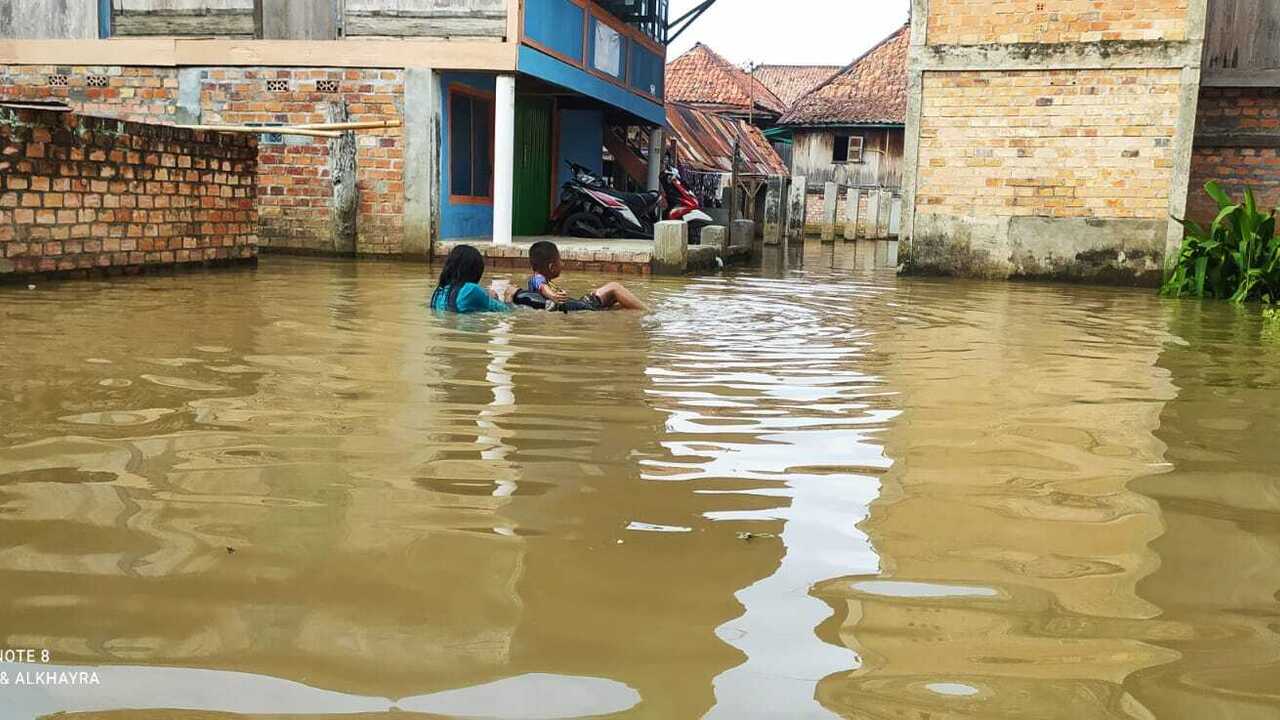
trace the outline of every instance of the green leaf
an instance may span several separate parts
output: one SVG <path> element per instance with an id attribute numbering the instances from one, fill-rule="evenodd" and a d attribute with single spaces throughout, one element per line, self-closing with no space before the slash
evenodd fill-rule
<path id="1" fill-rule="evenodd" d="M 1219 207 L 1225 207 L 1232 204 L 1230 198 L 1216 181 L 1210 181 L 1204 187 L 1205 191 L 1218 203 Z"/>

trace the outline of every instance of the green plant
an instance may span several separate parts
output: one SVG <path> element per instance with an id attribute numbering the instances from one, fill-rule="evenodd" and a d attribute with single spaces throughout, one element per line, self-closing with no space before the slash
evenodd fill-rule
<path id="1" fill-rule="evenodd" d="M 1184 241 L 1161 291 L 1165 295 L 1175 297 L 1187 296 L 1229 299 L 1237 304 L 1257 299 L 1267 303 L 1280 298 L 1280 238 L 1276 233 L 1276 216 L 1274 211 L 1265 213 L 1258 210 L 1252 190 L 1245 190 L 1243 202 L 1236 204 L 1216 182 L 1209 182 L 1204 189 L 1218 204 L 1219 212 L 1209 229 L 1189 220 L 1177 220 L 1186 230 Z"/>

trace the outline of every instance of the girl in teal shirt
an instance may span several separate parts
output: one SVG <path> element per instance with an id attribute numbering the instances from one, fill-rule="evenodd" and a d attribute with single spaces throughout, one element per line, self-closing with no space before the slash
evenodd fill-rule
<path id="1" fill-rule="evenodd" d="M 508 312 L 514 308 L 510 303 L 517 288 L 509 287 L 506 298 L 499 298 L 479 285 L 485 269 L 484 258 L 476 248 L 468 245 L 457 245 L 448 255 L 430 303 L 433 310 L 461 313 L 486 312 Z"/>

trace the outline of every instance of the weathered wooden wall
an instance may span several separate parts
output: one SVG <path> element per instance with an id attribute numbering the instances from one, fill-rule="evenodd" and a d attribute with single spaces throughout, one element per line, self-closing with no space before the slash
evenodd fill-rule
<path id="1" fill-rule="evenodd" d="M 341 38 L 342 0 L 261 0 L 259 25 L 262 39 L 331 40 Z"/>
<path id="2" fill-rule="evenodd" d="M 860 163 L 832 163 L 836 130 L 795 130 L 791 168 L 793 176 L 805 176 L 811 187 L 821 187 L 827 182 L 834 182 L 842 186 L 883 187 L 897 188 L 901 185 L 904 131 L 898 128 L 874 128 L 857 131 L 847 130 L 840 131 L 864 135 L 863 157 Z"/>
<path id="3" fill-rule="evenodd" d="M 98 0 L 0 0 L 0 38 L 9 39 L 93 39 L 98 37 Z"/>
<path id="4" fill-rule="evenodd" d="M 255 37 L 255 0 L 113 0 L 112 35 L 117 36 L 184 36 Z"/>
<path id="5" fill-rule="evenodd" d="M 1217 86 L 1280 86 L 1280 3 L 1273 0 L 1210 0 L 1203 63 L 1204 85 Z"/>
<path id="6" fill-rule="evenodd" d="M 113 34 L 120 36 L 185 36 L 258 37 L 269 39 L 324 40 L 344 37 L 443 37 L 500 39 L 506 35 L 506 0 L 113 0 Z M 93 0 L 61 0 L 91 4 Z M 53 4 L 59 0 L 43 0 L 43 4 Z"/>
<path id="7" fill-rule="evenodd" d="M 347 36 L 418 37 L 488 37 L 499 39 L 506 35 L 506 0 L 346 0 L 345 29 Z"/>

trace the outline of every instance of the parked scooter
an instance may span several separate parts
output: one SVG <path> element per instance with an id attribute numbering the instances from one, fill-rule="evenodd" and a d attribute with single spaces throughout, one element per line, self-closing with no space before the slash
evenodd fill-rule
<path id="1" fill-rule="evenodd" d="M 661 218 L 687 221 L 690 226 L 690 240 L 695 243 L 702 227 L 712 222 L 712 218 L 702 211 L 696 197 L 685 188 L 674 167 L 663 173 L 663 190 L 638 193 L 625 193 L 614 190 L 583 166 L 568 162 L 575 176 L 563 186 L 560 204 L 552 214 L 551 225 L 554 232 L 564 236 L 591 238 L 627 238 L 652 239 L 654 234 L 654 224 Z"/>

